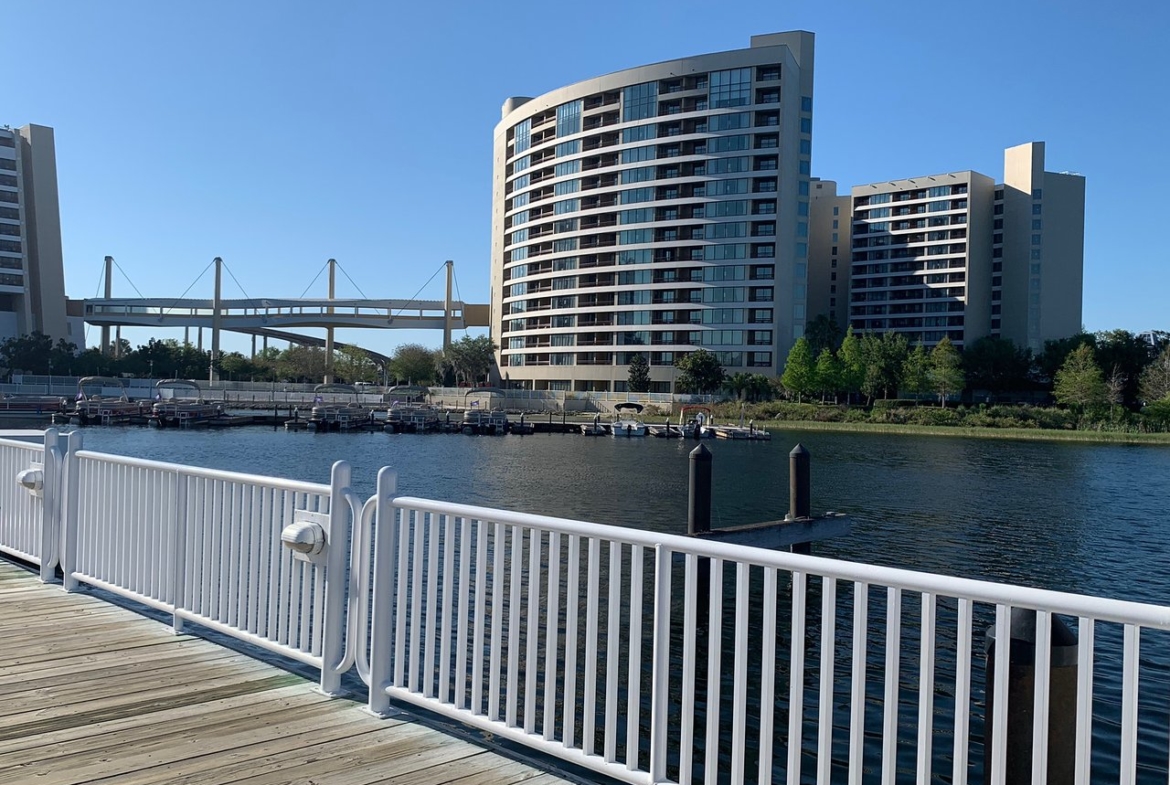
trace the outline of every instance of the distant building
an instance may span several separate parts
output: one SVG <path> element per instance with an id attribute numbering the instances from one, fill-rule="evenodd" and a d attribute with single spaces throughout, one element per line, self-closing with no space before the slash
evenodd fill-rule
<path id="1" fill-rule="evenodd" d="M 854 186 L 850 197 L 839 197 L 832 181 L 813 181 L 811 219 L 809 317 L 825 314 L 856 331 L 901 333 L 913 344 L 936 345 L 944 336 L 961 347 L 986 336 L 1000 336 L 1038 351 L 1046 340 L 1068 337 L 1081 330 L 1085 180 L 1079 175 L 1044 172 L 1044 143 L 1034 142 L 1007 149 L 1003 184 L 971 170 Z"/>
<path id="2" fill-rule="evenodd" d="M 72 334 L 71 328 L 81 323 L 75 319 L 67 321 L 53 128 L 30 124 L 18 129 L 0 126 L 0 340 L 36 332 L 82 345 L 83 336 Z"/>
<path id="3" fill-rule="evenodd" d="M 570 85 L 534 98 L 507 98 L 495 133 L 492 213 L 491 322 L 502 377 L 510 384 L 538 389 L 624 391 L 630 358 L 639 353 L 649 361 L 653 392 L 672 391 L 675 361 L 700 347 L 716 353 L 727 372 L 777 373 L 808 317 L 809 194 L 812 133 L 814 36 L 809 32 L 753 36 L 750 48 L 684 58 L 625 70 Z"/>

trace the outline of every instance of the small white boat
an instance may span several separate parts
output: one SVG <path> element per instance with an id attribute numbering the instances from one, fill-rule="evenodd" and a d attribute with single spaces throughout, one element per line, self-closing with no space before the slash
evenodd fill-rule
<path id="1" fill-rule="evenodd" d="M 131 418 L 141 416 L 143 406 L 138 402 L 133 402 L 128 399 L 126 387 L 121 379 L 114 377 L 91 376 L 81 378 L 78 382 L 78 390 L 74 406 L 70 413 L 70 424 L 79 425 L 98 424 L 102 425 L 121 424 L 129 422 Z M 111 389 L 116 392 L 113 396 L 106 392 Z"/>
<path id="2" fill-rule="evenodd" d="M 188 428 L 207 424 L 210 420 L 223 416 L 223 409 L 221 404 L 207 402 L 203 400 L 201 387 L 195 381 L 180 379 L 163 379 L 155 384 L 155 403 L 153 404 L 149 422 L 158 427 L 173 427 Z M 179 397 L 179 390 L 192 390 L 195 394 L 191 397 Z"/>
<path id="3" fill-rule="evenodd" d="M 714 438 L 716 434 L 713 425 L 713 412 L 708 406 L 685 405 L 680 409 L 679 424 L 683 437 L 687 439 Z"/>
<path id="4" fill-rule="evenodd" d="M 332 383 L 317 385 L 314 389 L 314 403 L 307 426 L 309 430 L 321 432 L 326 431 L 346 431 L 365 427 L 371 420 L 372 409 L 359 403 L 357 389 L 350 385 Z M 324 398 L 325 394 L 341 394 L 354 396 L 352 402 L 326 402 Z"/>
<path id="5" fill-rule="evenodd" d="M 620 403 L 615 405 L 615 417 L 610 427 L 612 436 L 620 438 L 625 437 L 644 437 L 647 433 L 646 425 L 638 418 L 644 407 L 640 404 L 634 403 Z"/>

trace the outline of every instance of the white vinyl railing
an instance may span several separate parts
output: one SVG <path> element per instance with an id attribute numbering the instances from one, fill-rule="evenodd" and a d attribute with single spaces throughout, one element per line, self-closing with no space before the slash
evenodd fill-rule
<path id="1" fill-rule="evenodd" d="M 58 562 L 58 529 L 56 523 L 61 488 L 59 479 L 63 453 L 58 432 L 50 428 L 35 442 L 12 438 L 0 438 L 0 552 L 39 566 L 42 580 L 51 580 Z"/>
<path id="2" fill-rule="evenodd" d="M 334 465 L 329 485 L 220 471 L 80 450 L 80 433 L 73 433 L 65 464 L 67 494 L 61 563 L 66 591 L 85 583 L 172 614 L 176 631 L 191 621 L 321 669 L 323 691 L 336 693 L 341 673 L 349 668 L 353 657 L 344 652 L 350 521 L 357 499 L 349 489 L 350 467 L 342 461 Z M 300 559 L 282 543 L 282 531 L 301 521 L 319 526 L 329 540 L 319 559 Z"/>
<path id="3" fill-rule="evenodd" d="M 406 701 L 623 781 L 638 783 L 679 782 L 877 782 L 983 781 L 1002 785 L 1022 765 L 1027 781 L 1047 783 L 1050 766 L 1067 769 L 1078 783 L 1089 783 L 1091 764 L 1116 783 L 1166 782 L 1170 608 L 1102 599 L 769 551 L 703 540 L 395 495 L 395 474 L 385 469 L 378 480 L 369 653 L 370 709 L 384 713 L 391 699 Z M 994 660 L 1005 664 L 1029 644 L 1012 638 L 1013 611 L 1034 611 L 1036 651 L 1051 650 L 1055 615 L 1074 617 L 1079 639 L 1074 659 L 1038 656 L 1031 671 L 998 666 L 988 687 L 983 654 L 985 624 L 994 629 Z M 1149 638 L 1161 657 L 1143 662 L 1138 652 Z M 994 697 L 991 717 L 983 716 L 985 687 Z"/>
<path id="4" fill-rule="evenodd" d="M 47 580 L 59 559 L 67 591 L 85 583 L 173 614 L 175 630 L 194 622 L 321 669 L 321 689 L 334 695 L 351 664 L 369 686 L 369 709 L 383 714 L 392 700 L 408 702 L 613 778 L 634 783 L 798 782 L 988 782 L 1167 782 L 1170 756 L 1170 607 L 1117 601 L 756 549 L 712 541 L 397 495 L 395 472 L 379 472 L 376 495 L 361 506 L 345 462 L 335 463 L 328 486 L 83 451 L 79 432 L 62 440 L 50 430 L 41 445 L 0 438 L 0 473 L 25 480 L 0 484 L 0 551 L 39 564 Z"/>

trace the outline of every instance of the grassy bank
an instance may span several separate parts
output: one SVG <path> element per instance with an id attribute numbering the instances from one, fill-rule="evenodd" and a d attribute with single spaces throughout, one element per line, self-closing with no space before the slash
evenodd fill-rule
<path id="1" fill-rule="evenodd" d="M 960 427 L 878 423 L 826 422 L 787 420 L 757 423 L 757 427 L 762 426 L 772 431 L 788 430 L 912 435 L 919 436 L 943 436 L 969 438 L 1067 442 L 1155 445 L 1170 446 L 1170 433 L 1134 433 L 1103 431 L 1051 430 L 1030 428 Z"/>

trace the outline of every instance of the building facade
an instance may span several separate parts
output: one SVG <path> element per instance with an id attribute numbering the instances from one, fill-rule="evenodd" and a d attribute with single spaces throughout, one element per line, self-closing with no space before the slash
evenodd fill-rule
<path id="1" fill-rule="evenodd" d="M 843 203 L 831 181 L 813 181 L 809 316 L 825 314 L 858 332 L 900 332 L 911 344 L 936 345 L 944 336 L 961 348 L 987 336 L 999 336 L 1039 352 L 1046 340 L 1068 337 L 1081 330 L 1085 180 L 1079 175 L 1044 172 L 1044 144 L 1036 141 L 1006 150 L 1003 183 L 998 185 L 987 175 L 964 171 L 855 186 Z M 838 262 L 842 248 L 849 247 L 848 280 L 843 282 Z M 847 314 L 841 308 L 847 290 Z"/>
<path id="2" fill-rule="evenodd" d="M 81 345 L 82 336 L 73 336 L 67 321 L 53 128 L 30 124 L 18 129 L 0 126 L 0 340 L 37 332 Z"/>
<path id="3" fill-rule="evenodd" d="M 495 131 L 492 220 L 491 319 L 501 375 L 509 385 L 541 389 L 620 391 L 625 389 L 630 359 L 638 353 L 649 361 L 653 392 L 673 391 L 675 361 L 700 347 L 716 354 L 727 372 L 777 373 L 808 317 L 810 180 L 814 35 L 803 31 L 752 37 L 750 48 L 642 66 L 581 82 L 534 98 L 508 98 Z"/>

